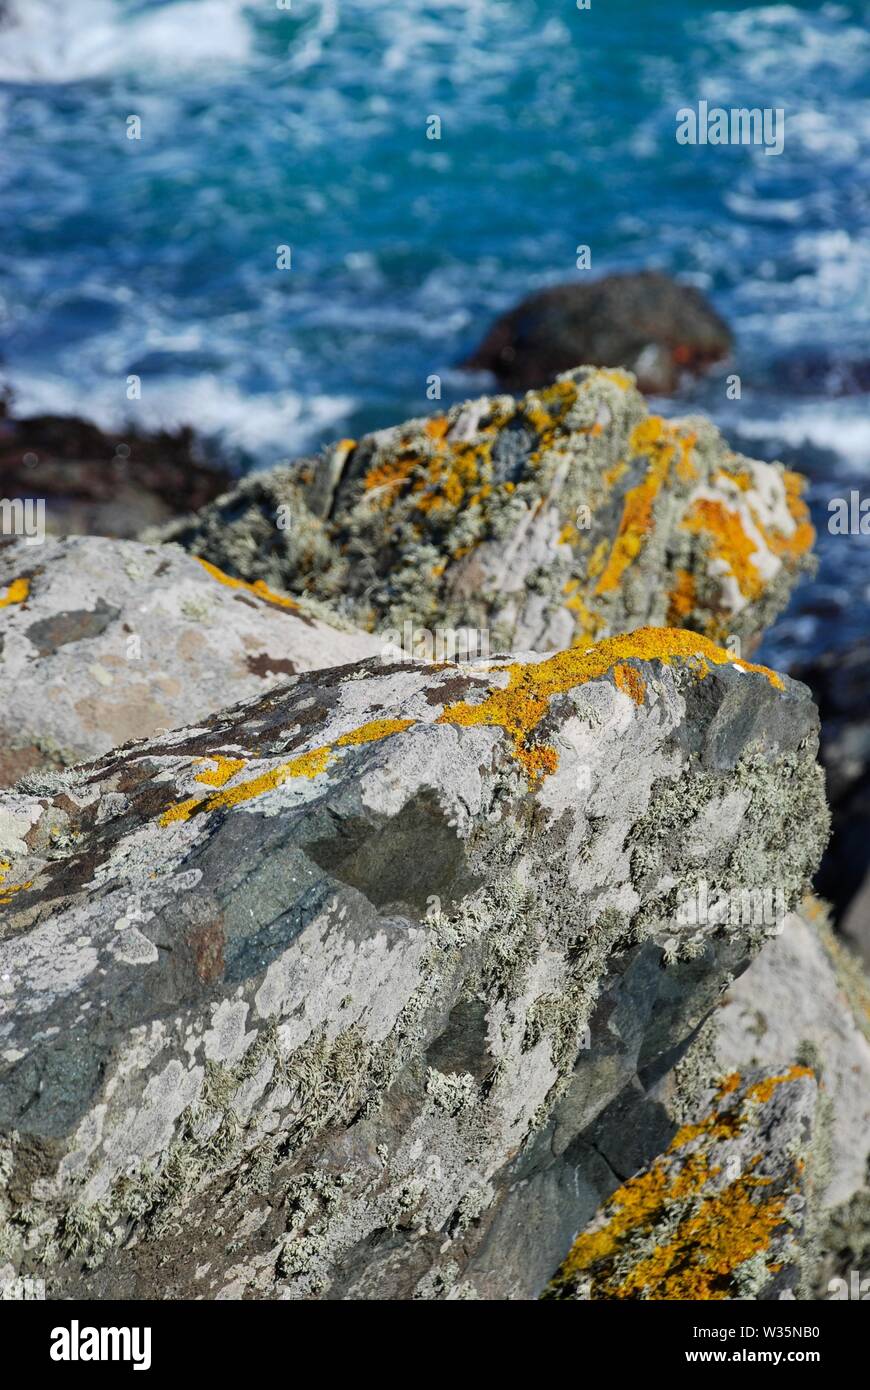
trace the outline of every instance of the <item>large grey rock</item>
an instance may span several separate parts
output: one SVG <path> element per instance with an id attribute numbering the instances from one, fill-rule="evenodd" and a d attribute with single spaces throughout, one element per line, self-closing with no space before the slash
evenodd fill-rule
<path id="1" fill-rule="evenodd" d="M 785 604 L 799 574 L 811 565 L 812 529 L 799 475 L 732 453 L 710 422 L 699 416 L 671 422 L 649 412 L 628 373 L 579 369 L 519 401 L 507 396 L 486 397 L 328 449 L 320 458 L 250 476 L 218 501 L 157 534 L 246 579 L 258 579 L 332 603 L 360 628 L 389 632 L 416 654 L 415 628 L 423 645 L 442 631 L 453 645 L 444 655 L 504 650 L 554 650 L 650 624 L 687 627 L 722 642 L 751 644 Z"/>
<path id="2" fill-rule="evenodd" d="M 75 538 L 32 545 L 22 539 L 0 547 L 0 785 L 9 785 L 29 769 L 46 763 L 67 764 L 98 755 L 117 745 L 200 719 L 235 701 L 260 693 L 297 672 L 356 661 L 378 652 L 382 644 L 373 637 L 315 615 L 287 596 L 230 578 L 172 546 L 159 547 L 99 538 Z"/>
<path id="3" fill-rule="evenodd" d="M 126 1297 L 534 1298 L 602 1199 L 667 1145 L 697 1090 L 681 1061 L 723 988 L 761 946 L 770 929 L 758 921 L 681 923 L 675 905 L 704 878 L 727 892 L 776 882 L 791 904 L 816 866 L 826 829 L 814 709 L 805 690 L 685 632 L 650 630 L 551 657 L 467 666 L 369 663 L 299 677 L 257 699 L 64 773 L 38 775 L 0 798 L 3 921 L 0 930 L 0 1255 L 16 1273 L 46 1276 L 50 1294 Z"/>

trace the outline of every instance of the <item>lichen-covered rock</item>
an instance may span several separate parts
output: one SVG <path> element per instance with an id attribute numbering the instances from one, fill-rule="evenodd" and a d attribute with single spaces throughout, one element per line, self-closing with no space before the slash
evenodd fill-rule
<path id="1" fill-rule="evenodd" d="M 822 1083 L 830 1128 L 830 1153 L 819 1175 L 819 1199 L 824 1207 L 841 1205 L 865 1187 L 870 1153 L 870 991 L 862 979 L 859 962 L 850 960 L 827 926 L 821 904 L 809 897 L 799 912 L 789 914 L 748 970 L 732 984 L 715 1018 L 717 1060 L 723 1068 L 774 1067 L 797 1055 L 813 1065 Z"/>
<path id="2" fill-rule="evenodd" d="M 160 533 L 233 573 L 325 599 L 362 627 L 404 636 L 405 623 L 431 631 L 470 632 L 466 650 L 554 650 L 648 624 L 688 627 L 718 641 L 752 642 L 785 604 L 798 572 L 809 565 L 813 534 L 798 475 L 732 453 L 709 422 L 699 417 L 670 422 L 650 413 L 626 372 L 579 369 L 517 402 L 510 396 L 487 397 L 365 437 L 357 444 L 346 440 L 315 460 L 246 478 L 231 494 Z"/>
<path id="3" fill-rule="evenodd" d="M 858 960 L 850 955 L 829 927 L 822 904 L 809 896 L 798 912 L 787 915 L 780 930 L 741 977 L 734 982 L 714 1018 L 715 1056 L 720 1067 L 781 1066 L 786 1058 L 797 1056 L 812 1065 L 821 1081 L 824 1143 L 817 1169 L 818 1230 L 813 1255 L 817 1264 L 816 1291 L 826 1298 L 829 1279 L 865 1268 L 870 1246 L 870 985 Z"/>
<path id="4" fill-rule="evenodd" d="M 0 785 L 10 785 L 30 769 L 47 763 L 66 764 L 94 757 L 119 744 L 200 719 L 233 702 L 254 695 L 297 672 L 356 661 L 378 652 L 381 644 L 369 634 L 340 629 L 287 596 L 233 579 L 173 546 L 158 547 L 99 538 L 76 538 L 33 545 L 21 540 L 0 546 Z"/>
<path id="5" fill-rule="evenodd" d="M 682 1126 L 664 1153 L 618 1188 L 577 1239 L 544 1296 L 557 1299 L 628 1300 L 678 1300 L 767 1299 L 805 1295 L 807 1217 L 813 1193 L 814 1128 L 818 1091 L 812 1070 L 795 1064 L 780 1072 L 731 1073 L 723 1079 L 710 1110 L 699 1122 Z"/>
<path id="6" fill-rule="evenodd" d="M 732 339 L 726 324 L 696 287 L 680 284 L 661 272 L 647 271 L 612 275 L 550 287 L 532 294 L 498 319 L 474 354 L 462 364 L 467 368 L 492 371 L 503 386 L 511 391 L 539 387 L 582 362 L 601 367 L 623 367 L 634 371 L 644 392 L 673 393 L 686 373 L 698 373 L 729 354 Z"/>
<path id="7" fill-rule="evenodd" d="M 723 988 L 770 934 L 760 922 L 677 924 L 675 903 L 703 877 L 730 893 L 748 884 L 780 883 L 790 904 L 814 869 L 826 831 L 814 708 L 804 688 L 682 631 L 647 630 L 550 657 L 461 666 L 369 663 L 306 675 L 189 728 L 138 743 L 74 770 L 37 775 L 0 798 L 0 1175 L 0 1257 L 20 1274 L 40 1273 L 54 1294 L 124 1297 L 524 1298 L 539 1294 L 576 1232 L 616 1184 L 666 1146 L 677 1127 L 657 1091 L 681 1089 L 680 1060 Z"/>

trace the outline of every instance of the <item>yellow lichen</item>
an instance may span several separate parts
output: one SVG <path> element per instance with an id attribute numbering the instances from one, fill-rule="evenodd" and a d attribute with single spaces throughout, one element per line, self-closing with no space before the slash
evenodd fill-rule
<path id="1" fill-rule="evenodd" d="M 335 746 L 358 745 L 380 740 L 396 733 L 402 732 L 413 725 L 416 721 L 412 719 L 382 719 L 369 722 L 339 737 Z"/>
<path id="2" fill-rule="evenodd" d="M 3 860 L 0 864 L 0 904 L 7 905 L 12 901 L 15 894 L 32 887 L 33 879 L 19 884 L 7 884 L 6 880 L 11 868 L 11 861 Z"/>
<path id="3" fill-rule="evenodd" d="M 595 593 L 606 594 L 617 588 L 625 571 L 638 556 L 653 525 L 653 506 L 666 480 L 675 452 L 676 429 L 659 416 L 650 416 L 634 427 L 629 441 L 632 453 L 648 456 L 649 462 L 646 475 L 640 483 L 626 492 L 619 527 L 606 564 L 596 586 Z"/>
<path id="4" fill-rule="evenodd" d="M 9 584 L 4 594 L 0 599 L 0 608 L 20 603 L 28 597 L 30 590 L 30 582 L 28 578 L 17 578 Z"/>
<path id="5" fill-rule="evenodd" d="M 700 497 L 692 505 L 681 524 L 685 530 L 706 536 L 712 558 L 722 561 L 735 580 L 741 593 L 746 599 L 755 600 L 761 597 L 765 588 L 765 582 L 754 561 L 757 550 L 756 543 L 746 532 L 739 513 L 718 500 Z"/>
<path id="6" fill-rule="evenodd" d="M 675 573 L 675 583 L 669 594 L 669 600 L 668 621 L 675 626 L 682 626 L 695 607 L 696 603 L 696 592 L 694 576 L 691 571 L 683 569 L 677 569 Z"/>
<path id="7" fill-rule="evenodd" d="M 741 670 L 761 673 L 776 688 L 783 689 L 783 682 L 777 674 L 765 667 L 739 660 L 701 635 L 678 629 L 642 628 L 631 634 L 608 638 L 587 649 L 575 647 L 539 662 L 519 663 L 492 668 L 508 675 L 507 683 L 500 687 L 490 687 L 487 697 L 477 703 L 464 701 L 448 706 L 439 717 L 439 722 L 468 726 L 495 725 L 502 727 L 511 738 L 514 754 L 533 778 L 555 767 L 555 750 L 547 750 L 547 768 L 542 768 L 540 748 L 536 748 L 532 736 L 548 710 L 550 698 L 589 681 L 602 678 L 617 664 L 627 660 L 656 661 L 669 666 L 676 659 L 687 661 L 701 659 L 710 666 L 733 665 Z"/>
<path id="8" fill-rule="evenodd" d="M 273 790 L 294 778 L 302 777 L 311 779 L 323 773 L 333 759 L 335 748 L 370 743 L 403 731 L 417 721 L 409 719 L 382 719 L 369 722 L 339 737 L 333 745 L 321 746 L 298 755 L 276 767 L 231 787 L 224 785 L 248 765 L 248 760 L 226 758 L 222 755 L 211 755 L 210 760 L 217 764 L 217 768 L 197 774 L 196 781 L 224 789 L 210 796 L 189 798 L 169 808 L 161 815 L 159 823 L 164 826 L 189 820 L 194 814 L 211 812 L 239 805 Z"/>
<path id="9" fill-rule="evenodd" d="M 270 589 L 263 580 L 257 580 L 252 583 L 238 579 L 225 573 L 212 563 L 200 556 L 195 557 L 211 577 L 227 587 L 246 591 L 267 602 L 291 610 L 299 609 L 297 602 L 288 596 L 279 594 Z"/>
<path id="10" fill-rule="evenodd" d="M 646 684 L 639 672 L 634 667 L 618 662 L 613 668 L 613 676 L 616 687 L 628 695 L 639 706 L 643 705 L 646 692 Z"/>
<path id="11" fill-rule="evenodd" d="M 707 1143 L 731 1139 L 747 1124 L 753 1104 L 768 1102 L 777 1086 L 813 1072 L 795 1065 L 782 1073 L 750 1086 L 734 1106 L 722 1110 L 721 1105 L 741 1084 L 735 1072 L 720 1085 L 716 1108 L 699 1124 L 683 1126 L 670 1146 L 667 1158 L 658 1158 L 650 1167 L 621 1186 L 606 1202 L 601 1222 L 577 1238 L 554 1283 L 559 1286 L 587 1276 L 591 1297 L 608 1299 L 719 1300 L 734 1296 L 734 1272 L 748 1260 L 768 1249 L 772 1235 L 785 1225 L 785 1195 L 764 1194 L 772 1179 L 746 1172 L 718 1190 L 704 1194 L 704 1187 L 722 1175 L 722 1167 L 710 1167 L 707 1152 L 699 1147 L 683 1155 L 679 1152 L 702 1136 Z M 640 1245 L 640 1255 L 632 1262 L 629 1252 Z M 661 1240 L 648 1241 L 661 1224 Z M 750 1170 L 760 1162 L 759 1154 L 748 1163 Z"/>

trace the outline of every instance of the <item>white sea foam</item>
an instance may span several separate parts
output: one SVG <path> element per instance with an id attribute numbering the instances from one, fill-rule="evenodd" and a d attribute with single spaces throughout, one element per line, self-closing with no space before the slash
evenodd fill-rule
<path id="1" fill-rule="evenodd" d="M 77 0 L 73 5 L 59 4 L 54 0 L 13 0 L 9 22 L 0 31 L 0 80 L 18 83 L 67 83 L 152 67 L 186 72 L 208 63 L 243 63 L 251 53 L 252 31 L 245 14 L 250 0 L 185 0 L 144 12 L 133 12 L 118 0 Z"/>
<path id="2" fill-rule="evenodd" d="M 171 429 L 193 424 L 200 435 L 218 437 L 224 446 L 253 454 L 267 464 L 317 448 L 341 434 L 341 425 L 356 403 L 349 395 L 298 394 L 290 389 L 255 395 L 245 394 L 234 385 L 210 375 L 188 378 L 170 378 L 150 383 L 143 400 L 133 403 L 120 398 L 116 387 L 94 387 L 85 393 L 68 379 L 11 373 L 6 378 L 14 391 L 15 415 L 20 418 L 42 413 L 69 414 L 84 417 L 104 429 L 121 432 L 132 422 L 146 430 Z"/>

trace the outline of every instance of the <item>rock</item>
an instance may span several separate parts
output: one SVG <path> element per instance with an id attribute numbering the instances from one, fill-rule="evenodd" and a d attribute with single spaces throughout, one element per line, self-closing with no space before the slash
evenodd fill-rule
<path id="1" fill-rule="evenodd" d="M 468 369 L 493 371 L 500 384 L 511 392 L 542 387 L 559 374 L 581 365 L 625 368 L 635 373 L 641 390 L 654 394 L 672 394 L 685 373 L 697 374 L 729 355 L 732 340 L 728 327 L 697 288 L 678 283 L 663 273 L 648 271 L 609 275 L 597 281 L 562 284 L 532 294 L 497 320 L 477 350 L 461 365 Z"/>
<path id="2" fill-rule="evenodd" d="M 760 923 L 675 925 L 675 903 L 705 875 L 729 893 L 749 884 L 780 883 L 789 906 L 812 874 L 826 831 L 813 706 L 804 688 L 681 631 L 647 630 L 550 657 L 465 665 L 365 664 L 297 676 L 257 699 L 63 773 L 37 774 L 0 797 L 4 916 L 0 939 L 0 1244 L 16 1274 L 46 1277 L 50 1297 L 525 1298 L 538 1296 L 575 1234 L 614 1187 L 666 1147 L 677 1127 L 658 1093 L 697 1095 L 680 1062 L 727 981 L 744 967 L 769 933 Z"/>
<path id="3" fill-rule="evenodd" d="M 248 477 L 228 496 L 158 533 L 232 573 L 321 598 L 362 628 L 390 634 L 389 640 L 421 654 L 447 657 L 501 650 L 554 650 L 646 624 L 685 626 L 715 639 L 751 644 L 785 604 L 798 574 L 811 566 L 812 530 L 798 475 L 733 454 L 710 423 L 699 417 L 671 422 L 650 414 L 626 373 L 582 369 L 525 398 L 487 397 L 328 450 L 320 459 Z"/>
<path id="4" fill-rule="evenodd" d="M 717 1059 L 721 1067 L 782 1066 L 785 1058 L 798 1056 L 812 1065 L 821 1080 L 825 1138 L 823 1158 L 817 1167 L 818 1243 L 817 1296 L 827 1297 L 829 1280 L 865 1267 L 870 1247 L 870 985 L 859 964 L 833 935 L 819 900 L 808 898 L 800 910 L 784 919 L 781 933 L 768 943 L 748 969 L 730 988 L 724 1003 L 714 1018 Z"/>
<path id="5" fill-rule="evenodd" d="M 129 541 L 82 537 L 31 545 L 23 540 L 0 543 L 0 785 L 9 785 L 30 769 L 45 763 L 67 764 L 94 757 L 119 744 L 204 718 L 226 705 L 261 692 L 298 672 L 355 661 L 378 652 L 383 644 L 367 634 L 338 629 L 285 595 L 235 580 L 173 546 L 155 547 Z"/>
<path id="6" fill-rule="evenodd" d="M 810 1068 L 794 1065 L 780 1072 L 732 1073 L 722 1081 L 711 1109 L 699 1123 L 684 1125 L 663 1155 L 618 1188 L 578 1238 L 544 1296 L 551 1299 L 704 1300 L 741 1299 L 765 1300 L 807 1296 L 807 1218 L 812 1196 L 817 1084 Z"/>
<path id="7" fill-rule="evenodd" d="M 109 432 L 76 417 L 48 416 L 14 419 L 0 408 L 0 489 L 5 497 L 45 502 L 45 529 L 53 535 L 88 534 L 133 538 L 147 525 L 158 525 L 213 500 L 231 485 L 231 476 L 219 462 L 202 455 L 202 447 L 189 428 L 150 434 L 130 428 L 121 433 Z"/>
<path id="8" fill-rule="evenodd" d="M 864 638 L 845 650 L 832 651 L 795 669 L 794 675 L 811 687 L 822 717 L 821 759 L 825 769 L 828 798 L 832 809 L 832 835 L 816 880 L 817 892 L 831 903 L 838 928 L 870 969 L 870 710 L 866 694 L 870 683 L 870 640 Z"/>
<path id="9" fill-rule="evenodd" d="M 842 1205 L 864 1188 L 870 1156 L 870 989 L 861 979 L 860 967 L 848 957 L 827 926 L 821 904 L 809 898 L 801 911 L 785 917 L 780 933 L 769 942 L 745 973 L 733 983 L 715 1019 L 717 1060 L 723 1070 L 782 1066 L 787 1058 L 801 1057 L 813 1065 L 821 1079 L 830 1125 L 830 1156 L 819 1178 L 819 1200 L 825 1208 Z"/>

